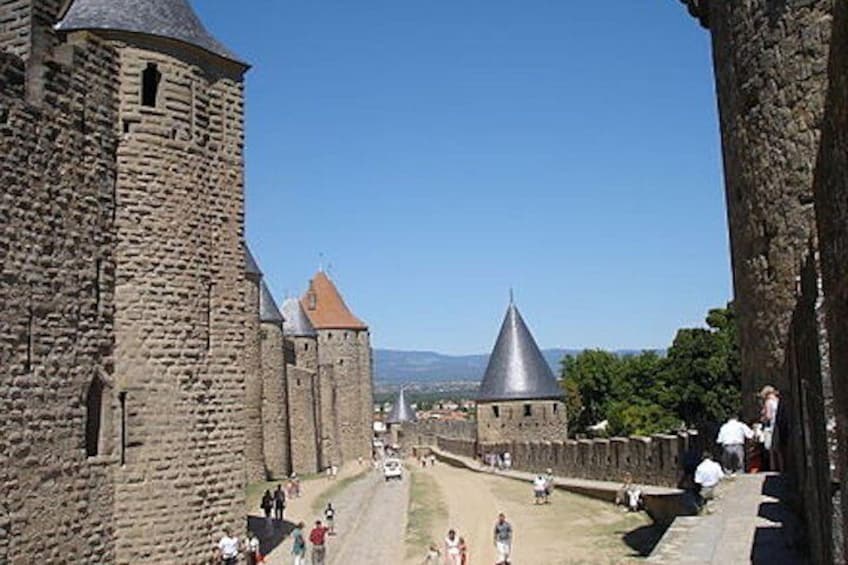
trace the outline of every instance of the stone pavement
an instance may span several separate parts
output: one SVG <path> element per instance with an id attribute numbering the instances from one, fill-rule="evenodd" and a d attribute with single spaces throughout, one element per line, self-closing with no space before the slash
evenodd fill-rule
<path id="1" fill-rule="evenodd" d="M 800 529 L 796 518 L 780 500 L 783 490 L 783 480 L 778 474 L 763 473 L 750 475 L 741 475 L 726 481 L 720 487 L 717 500 L 709 504 L 707 513 L 700 516 L 677 518 L 660 541 L 648 560 L 648 562 L 687 565 L 765 563 L 769 565 L 802 564 L 807 562 L 797 550 Z"/>

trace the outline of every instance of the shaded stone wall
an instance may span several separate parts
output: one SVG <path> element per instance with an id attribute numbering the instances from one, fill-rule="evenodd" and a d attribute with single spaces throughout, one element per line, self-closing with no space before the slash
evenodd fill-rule
<path id="1" fill-rule="evenodd" d="M 261 323 L 261 358 L 263 385 L 262 402 L 262 418 L 265 465 L 271 478 L 283 478 L 288 476 L 291 465 L 289 449 L 289 421 L 286 378 L 286 368 L 284 359 L 282 326 L 278 324 Z"/>
<path id="2" fill-rule="evenodd" d="M 831 477 L 825 418 L 825 400 L 822 382 L 824 374 L 822 368 L 827 366 L 827 350 L 821 346 L 826 343 L 825 331 L 819 311 L 819 279 L 816 261 L 817 253 L 811 250 L 802 269 L 798 292 L 798 300 L 790 326 L 785 365 L 788 383 L 788 393 L 781 400 L 781 409 L 788 409 L 797 421 L 788 426 L 790 433 L 788 446 L 785 451 L 788 459 L 786 465 L 796 490 L 803 493 L 796 502 L 801 508 L 807 524 L 815 524 L 807 533 L 809 552 L 816 563 L 833 563 Z"/>
<path id="3" fill-rule="evenodd" d="M 319 472 L 318 429 L 316 418 L 316 402 L 315 391 L 317 384 L 317 376 L 314 371 L 290 364 L 287 368 L 287 377 L 289 408 L 289 423 L 291 431 L 291 454 L 292 470 L 299 474 Z"/>
<path id="4" fill-rule="evenodd" d="M 259 313 L 260 277 L 247 273 L 244 282 L 246 323 L 245 340 L 241 362 L 245 371 L 245 407 L 244 414 L 246 439 L 245 446 L 245 465 L 246 479 L 248 483 L 263 481 L 268 478 L 268 473 L 265 465 L 262 408 L 263 385 L 261 363 L 261 339 Z"/>
<path id="5" fill-rule="evenodd" d="M 0 563 L 30 563 L 36 555 L 39 563 L 100 563 L 114 560 L 113 501 L 112 474 L 121 450 L 113 434 L 120 425 L 111 418 L 117 402 L 112 379 L 112 342 L 114 274 L 113 227 L 118 77 L 116 51 L 94 39 L 50 49 L 52 41 L 38 46 L 39 53 L 30 53 L 30 36 L 16 14 L 29 11 L 34 2 L 4 2 L 0 4 L 0 19 L 6 27 L 0 29 L 0 188 L 0 304 L 0 399 Z M 43 97 L 34 106 L 27 101 L 27 73 L 38 78 Z M 45 36 L 52 36 L 52 16 L 27 21 Z M 53 3 L 39 2 L 31 9 L 37 14 L 48 15 Z M 27 63 L 17 56 L 33 54 Z"/>
<path id="6" fill-rule="evenodd" d="M 828 94 L 822 125 L 822 136 L 816 171 L 815 193 L 822 280 L 825 299 L 835 417 L 839 448 L 834 477 L 842 485 L 848 484 L 848 380 L 848 186 L 845 181 L 848 177 L 848 3 L 840 1 L 835 3 L 830 53 Z M 848 532 L 844 520 L 848 512 L 848 497 L 841 491 L 841 511 L 835 517 L 836 548 L 841 549 L 842 556 L 848 555 L 848 549 L 844 545 Z"/>
<path id="7" fill-rule="evenodd" d="M 116 388 L 126 395 L 126 464 L 116 471 L 116 505 L 117 563 L 202 562 L 225 525 L 239 526 L 243 520 L 245 371 L 240 362 L 245 339 L 243 220 L 243 86 L 240 68 L 229 68 L 198 51 L 148 37 L 109 35 L 120 54 L 121 99 L 119 129 L 122 135 L 118 150 L 116 282 L 115 298 Z M 155 107 L 141 106 L 141 74 L 152 62 L 161 74 Z"/>
<path id="8" fill-rule="evenodd" d="M 485 443 L 507 441 L 531 441 L 543 437 L 552 440 L 567 440 L 567 421 L 564 402 L 550 400 L 548 401 L 518 401 L 483 403 L 477 404 L 477 436 L 479 441 Z"/>
<path id="9" fill-rule="evenodd" d="M 340 464 L 343 460 L 338 439 L 340 435 L 338 422 L 340 417 L 338 408 L 339 400 L 335 376 L 335 368 L 331 359 L 327 360 L 325 356 L 321 355 L 320 336 L 319 338 L 319 358 L 317 396 L 318 413 L 319 445 L 320 459 L 319 463 L 322 468 L 335 464 Z"/>

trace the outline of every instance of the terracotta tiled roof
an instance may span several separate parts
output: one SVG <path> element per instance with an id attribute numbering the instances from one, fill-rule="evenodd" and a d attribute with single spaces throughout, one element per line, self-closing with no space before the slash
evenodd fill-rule
<path id="1" fill-rule="evenodd" d="M 301 299 L 301 303 L 313 326 L 317 329 L 343 329 L 362 330 L 367 329 L 367 325 L 357 318 L 348 308 L 339 292 L 333 283 L 324 272 L 319 271 L 310 282 L 309 289 Z"/>

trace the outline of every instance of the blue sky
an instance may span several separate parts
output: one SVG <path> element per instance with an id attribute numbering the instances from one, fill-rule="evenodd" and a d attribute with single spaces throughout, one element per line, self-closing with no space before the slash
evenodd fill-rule
<path id="1" fill-rule="evenodd" d="M 725 304 L 732 292 L 716 110 L 708 37 L 677 0 L 582 2 L 567 0 L 411 0 L 194 2 L 209 30 L 254 65 L 247 78 L 247 237 L 277 298 L 301 293 L 323 256 L 352 310 L 371 325 L 374 346 L 458 353 L 484 352 L 493 344 L 513 286 L 520 309 L 542 347 L 654 348 L 667 346 L 680 326 L 700 325 L 708 308 Z"/>

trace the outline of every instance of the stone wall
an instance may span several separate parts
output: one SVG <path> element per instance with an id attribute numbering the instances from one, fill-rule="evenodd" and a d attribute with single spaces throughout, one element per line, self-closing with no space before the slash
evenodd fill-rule
<path id="1" fill-rule="evenodd" d="M 316 472 L 320 470 L 318 449 L 319 441 L 316 414 L 316 398 L 317 376 L 313 370 L 288 364 L 287 373 L 290 436 L 291 442 L 291 460 L 292 470 L 300 474 Z"/>
<path id="2" fill-rule="evenodd" d="M 246 322 L 245 341 L 241 356 L 241 363 L 245 371 L 245 407 L 244 414 L 246 441 L 244 446 L 246 481 L 250 483 L 267 480 L 268 474 L 265 466 L 262 409 L 263 384 L 261 362 L 261 338 L 259 312 L 260 276 L 247 274 L 244 281 L 245 309 Z"/>
<path id="3" fill-rule="evenodd" d="M 787 393 L 781 400 L 781 406 L 795 416 L 796 421 L 787 426 L 790 432 L 786 452 L 788 476 L 793 480 L 794 490 L 805 493 L 795 502 L 800 506 L 807 524 L 815 524 L 816 528 L 808 528 L 807 536 L 810 553 L 816 563 L 834 563 L 833 552 L 831 470 L 827 440 L 825 399 L 822 377 L 829 376 L 822 368 L 827 366 L 826 334 L 819 306 L 819 279 L 815 251 L 811 250 L 802 269 L 796 308 L 790 326 L 785 365 L 788 383 Z"/>
<path id="4" fill-rule="evenodd" d="M 550 400 L 548 401 L 505 401 L 477 404 L 478 441 L 485 443 L 492 443 L 506 441 L 533 441 L 540 437 L 555 441 L 567 440 L 567 420 L 564 402 Z"/>
<path id="5" fill-rule="evenodd" d="M 151 38 L 110 34 L 110 41 L 120 53 L 120 117 L 116 123 L 122 135 L 117 153 L 118 170 L 116 220 L 115 377 L 116 389 L 124 395 L 126 410 L 126 464 L 116 470 L 115 517 L 118 563 L 201 562 L 225 525 L 241 526 L 244 512 L 244 426 L 245 372 L 240 362 L 245 340 L 245 319 L 243 225 L 243 70 L 214 62 L 201 52 Z M 161 75 L 155 107 L 142 106 L 141 77 L 150 64 L 154 64 Z"/>
<path id="6" fill-rule="evenodd" d="M 270 478 L 279 479 L 289 476 L 291 465 L 289 447 L 289 420 L 286 379 L 286 367 L 284 359 L 282 328 L 280 324 L 261 323 L 261 331 L 262 401 L 262 435 L 264 447 L 265 466 Z"/>
<path id="7" fill-rule="evenodd" d="M 817 160 L 815 189 L 818 236 L 821 259 L 821 270 L 829 343 L 829 356 L 839 448 L 834 477 L 842 485 L 848 484 L 848 390 L 848 186 L 845 181 L 848 177 L 848 3 L 840 1 L 835 3 L 828 74 L 829 82 L 822 127 L 822 137 Z M 841 491 L 841 512 L 836 514 L 834 529 L 837 536 L 836 547 L 842 550 L 842 556 L 848 555 L 848 549 L 843 545 L 848 538 L 848 526 L 843 519 L 848 513 L 848 497 Z"/>
<path id="8" fill-rule="evenodd" d="M 320 442 L 319 446 L 320 458 L 319 463 L 322 469 L 334 464 L 339 465 L 343 460 L 338 439 L 340 435 L 338 422 L 340 417 L 338 406 L 339 398 L 335 376 L 335 368 L 331 361 L 327 362 L 319 357 L 317 397 L 318 414 L 317 418 Z M 319 343 L 319 352 L 322 350 Z"/>
<path id="9" fill-rule="evenodd" d="M 102 563 L 114 560 L 113 469 L 119 461 L 121 447 L 114 433 L 121 425 L 110 417 L 118 402 L 112 376 L 112 343 L 114 278 L 113 233 L 114 196 L 118 77 L 116 52 L 96 39 L 40 52 L 26 63 L 16 55 L 29 54 L 29 37 L 18 25 L 17 10 L 28 11 L 33 2 L 2 2 L 0 6 L 0 30 L 0 220 L 0 312 L 0 396 L 3 400 L 0 440 L 0 563 L 30 563 L 36 555 L 39 563 Z M 39 78 L 42 95 L 36 106 L 27 101 L 27 72 Z M 50 34 L 52 21 L 35 18 L 41 34 Z M 36 3 L 34 11 L 42 14 L 52 3 Z"/>
<path id="10" fill-rule="evenodd" d="M 462 456 L 475 458 L 484 453 L 511 454 L 514 469 L 531 472 L 541 472 L 550 467 L 556 475 L 564 477 L 617 482 L 621 481 L 626 473 L 631 473 L 635 482 L 649 485 L 677 487 L 682 477 L 684 457 L 689 453 L 700 453 L 703 448 L 700 436 L 694 432 L 675 435 L 657 435 L 650 437 L 640 437 L 544 442 L 515 441 L 483 444 L 470 439 L 437 437 L 436 444 L 442 450 Z"/>

